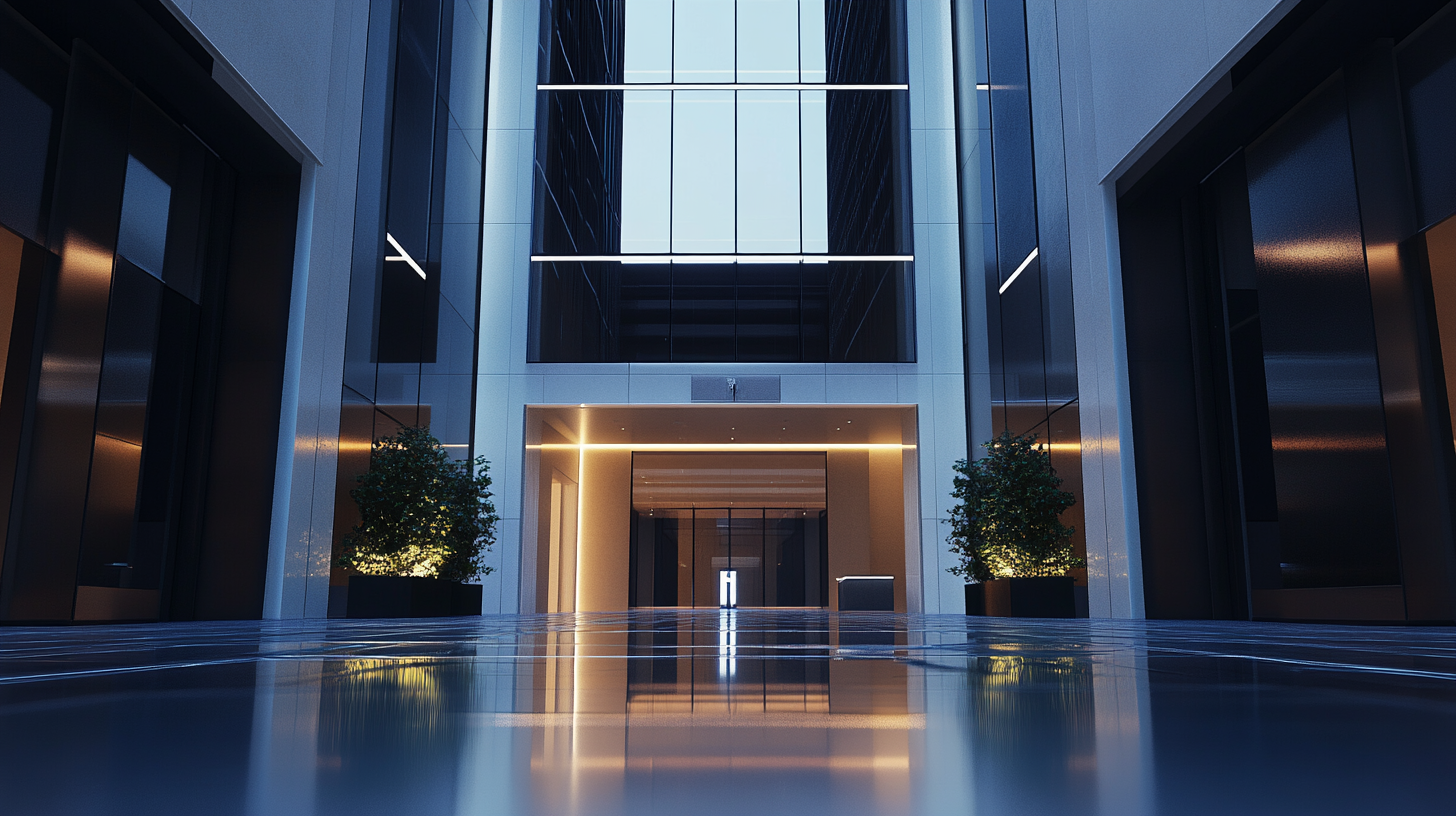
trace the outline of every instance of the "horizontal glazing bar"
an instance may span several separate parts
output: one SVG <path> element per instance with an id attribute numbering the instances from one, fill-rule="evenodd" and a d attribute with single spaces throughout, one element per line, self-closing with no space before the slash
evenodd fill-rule
<path id="1" fill-rule="evenodd" d="M 538 84 L 537 89 L 541 91 L 645 91 L 656 90 L 701 91 L 724 90 L 761 90 L 809 91 L 818 90 L 899 91 L 908 90 L 908 84 L 837 84 L 815 83 L 634 83 L 630 84 Z"/>

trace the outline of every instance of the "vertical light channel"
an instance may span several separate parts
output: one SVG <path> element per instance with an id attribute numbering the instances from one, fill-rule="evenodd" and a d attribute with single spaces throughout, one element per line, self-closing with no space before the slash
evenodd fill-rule
<path id="1" fill-rule="evenodd" d="M 741 253 L 800 253 L 798 91 L 738 91 L 737 96 L 737 251 Z"/>
<path id="2" fill-rule="evenodd" d="M 677 91 L 673 93 L 672 206 L 672 252 L 732 254 L 735 246 L 735 118 L 734 91 Z"/>
<path id="3" fill-rule="evenodd" d="M 802 196 L 802 252 L 807 253 L 829 253 L 828 237 L 827 164 L 827 104 L 825 91 L 802 91 L 800 95 L 800 133 Z"/>
<path id="4" fill-rule="evenodd" d="M 670 203 L 672 199 L 672 93 L 668 91 L 624 91 L 622 146 L 621 217 L 621 252 L 626 253 L 667 253 L 671 251 Z"/>

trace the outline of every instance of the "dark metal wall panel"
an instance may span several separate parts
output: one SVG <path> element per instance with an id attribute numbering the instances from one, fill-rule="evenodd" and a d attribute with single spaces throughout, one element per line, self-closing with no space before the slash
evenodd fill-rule
<path id="1" fill-rule="evenodd" d="M 66 80 L 66 64 L 57 49 L 25 32 L 8 6 L 0 6 L 0 108 L 5 114 L 0 120 L 0 143 L 6 147 L 0 154 L 0 223 L 33 241 L 45 244 L 50 190 Z"/>
<path id="2" fill-rule="evenodd" d="M 6 285 L 13 297 L 8 304 L 12 309 L 9 336 L 0 336 L 7 352 L 0 409 L 0 534 L 4 535 L 4 544 L 0 546 L 0 599 L 9 593 L 3 588 L 8 581 L 6 565 L 20 538 L 15 533 L 15 495 L 24 489 L 24 473 L 27 463 L 26 428 L 39 359 L 36 331 L 42 292 L 55 260 L 42 246 L 8 234 L 1 239 L 21 244 L 13 268 L 5 268 Z M 10 264 L 11 259 L 7 256 L 0 263 Z M 0 256 L 6 256 L 5 250 L 0 249 Z"/>
<path id="3" fill-rule="evenodd" d="M 1144 443 L 1134 446 L 1146 616 L 1150 618 L 1208 618 L 1212 613 L 1203 483 L 1201 477 L 1198 413 L 1181 213 L 1178 199 L 1171 190 L 1162 189 L 1131 202 L 1121 201 L 1118 214 L 1133 434 Z"/>
<path id="4" fill-rule="evenodd" d="M 55 189 L 54 244 L 60 255 L 59 272 L 51 285 L 42 364 L 37 391 L 29 471 L 21 503 L 18 547 L 7 565 L 6 596 L 0 602 L 0 617 L 12 619 L 67 619 L 71 617 L 106 321 L 127 154 L 127 137 L 131 91 L 88 47 L 78 44 L 72 57 Z"/>
<path id="5" fill-rule="evenodd" d="M 1449 6 L 1420 31 L 1401 44 L 1397 57 L 1404 118 L 1408 134 L 1415 185 L 1419 224 L 1424 229 L 1456 213 L 1456 151 L 1451 151 L 1451 134 L 1456 131 L 1456 6 Z"/>
<path id="6" fill-rule="evenodd" d="M 196 616 L 201 619 L 243 619 L 261 617 L 276 459 L 299 191 L 299 177 L 243 175 L 238 180 L 217 367 L 217 382 L 201 556 L 199 565 Z"/>
<path id="7" fill-rule="evenodd" d="M 1429 298 L 1430 288 L 1422 273 L 1422 258 L 1396 251 L 1417 227 L 1416 201 L 1408 163 L 1395 55 L 1390 41 L 1381 41 L 1351 60 L 1346 69 L 1351 145 L 1377 341 L 1387 437 L 1400 540 L 1400 557 L 1408 617 L 1412 620 L 1456 620 L 1456 547 L 1452 546 L 1453 534 L 1451 474 L 1456 467 L 1447 414 L 1440 393 L 1439 356 Z"/>
<path id="8" fill-rule="evenodd" d="M 1391 477 L 1376 342 L 1342 79 L 1337 76 L 1247 149 L 1249 192 L 1278 503 L 1282 581 L 1284 589 L 1400 583 Z"/>

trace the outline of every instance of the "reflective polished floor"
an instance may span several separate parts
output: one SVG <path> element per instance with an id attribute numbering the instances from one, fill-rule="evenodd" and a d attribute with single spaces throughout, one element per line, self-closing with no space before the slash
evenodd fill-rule
<path id="1" fill-rule="evenodd" d="M 658 610 L 625 614 L 400 621 L 265 622 L 0 629 L 0 812 L 8 814 L 998 814 L 1450 814 L 1456 810 L 1456 631 L 1226 623 L 1000 620 L 811 612 Z"/>

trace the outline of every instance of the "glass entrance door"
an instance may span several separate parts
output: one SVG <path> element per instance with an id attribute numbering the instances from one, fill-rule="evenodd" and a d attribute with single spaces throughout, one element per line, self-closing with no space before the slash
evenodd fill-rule
<path id="1" fill-rule="evenodd" d="M 735 607 L 823 607 L 827 605 L 827 564 L 826 511 L 817 509 L 757 508 L 687 508 L 683 509 L 654 509 L 646 514 L 634 512 L 629 603 L 634 606 L 722 607 L 726 598 Z"/>

